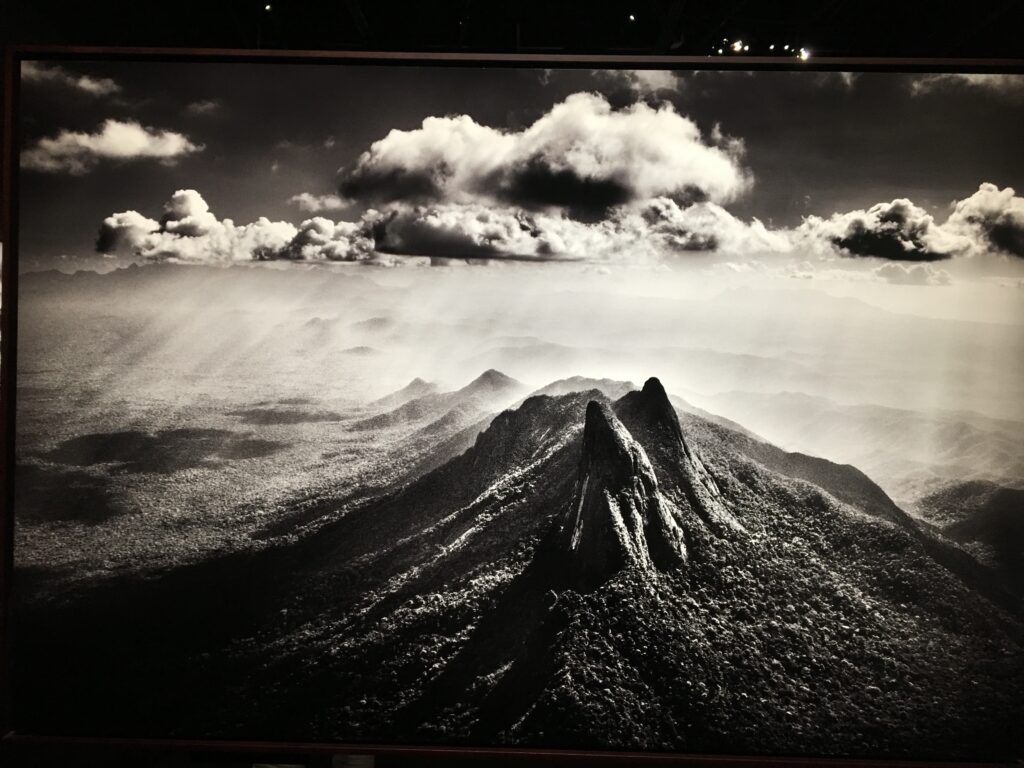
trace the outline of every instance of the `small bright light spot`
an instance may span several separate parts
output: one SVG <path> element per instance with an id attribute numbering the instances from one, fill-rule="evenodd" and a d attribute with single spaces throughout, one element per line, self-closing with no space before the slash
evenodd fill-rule
<path id="1" fill-rule="evenodd" d="M 802 60 L 806 60 L 810 57 L 810 53 L 806 48 L 801 48 L 799 52 L 799 58 Z"/>
<path id="2" fill-rule="evenodd" d="M 629 17 L 629 21 L 634 22 L 635 20 L 635 15 L 631 14 L 629 14 L 628 19 Z"/>
<path id="3" fill-rule="evenodd" d="M 769 49 L 770 50 L 774 50 L 775 46 L 774 44 L 770 44 Z"/>
<path id="4" fill-rule="evenodd" d="M 744 52 L 749 51 L 749 45 L 744 45 L 743 50 Z"/>
<path id="5" fill-rule="evenodd" d="M 743 43 L 741 40 L 737 40 L 731 46 L 733 51 L 738 52 L 743 49 Z"/>
<path id="6" fill-rule="evenodd" d="M 788 51 L 790 47 L 787 43 L 785 46 L 784 44 L 784 50 Z"/>
<path id="7" fill-rule="evenodd" d="M 723 54 L 723 49 L 718 47 L 717 52 L 719 55 Z"/>
<path id="8" fill-rule="evenodd" d="M 272 5 L 269 4 L 265 5 L 265 11 L 271 11 L 271 6 Z"/>

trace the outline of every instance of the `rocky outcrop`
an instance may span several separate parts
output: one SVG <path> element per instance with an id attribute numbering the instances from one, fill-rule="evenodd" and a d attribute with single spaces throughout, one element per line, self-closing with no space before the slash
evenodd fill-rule
<path id="1" fill-rule="evenodd" d="M 615 403 L 615 412 L 628 431 L 645 449 L 661 483 L 663 494 L 674 503 L 680 514 L 678 521 L 684 529 L 689 525 L 702 525 L 719 535 L 745 531 L 729 510 L 715 481 L 699 457 L 686 442 L 676 413 L 663 386 L 657 378 L 649 378 L 640 391 L 629 393 Z"/>
<path id="2" fill-rule="evenodd" d="M 578 477 L 570 514 L 563 524 L 562 533 L 574 576 L 586 586 L 597 586 L 624 568 L 669 570 L 684 564 L 687 556 L 683 533 L 676 521 L 672 505 L 661 495 L 657 478 L 646 453 L 607 406 L 592 400 L 587 407 Z"/>

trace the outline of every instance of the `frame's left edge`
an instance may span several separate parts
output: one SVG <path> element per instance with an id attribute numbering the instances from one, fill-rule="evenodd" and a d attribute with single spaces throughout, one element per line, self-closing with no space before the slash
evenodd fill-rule
<path id="1" fill-rule="evenodd" d="M 0 233 L 3 245 L 2 274 L 0 278 L 0 415 L 0 543 L 0 736 L 12 730 L 13 686 L 11 656 L 12 633 L 11 582 L 13 577 L 14 501 L 15 377 L 17 309 L 16 184 L 17 159 L 15 155 L 16 127 L 14 120 L 18 86 L 16 74 L 18 55 L 15 47 L 7 47 L 3 63 L 4 93 L 2 211 L 0 215 Z"/>

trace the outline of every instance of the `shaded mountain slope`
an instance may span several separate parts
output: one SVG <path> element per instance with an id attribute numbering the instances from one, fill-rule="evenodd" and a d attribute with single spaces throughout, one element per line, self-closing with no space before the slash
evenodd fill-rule
<path id="1" fill-rule="evenodd" d="M 986 508 L 1024 510 L 1024 490 L 1003 487 L 995 483 L 981 480 L 974 480 L 951 484 L 921 498 L 915 506 L 915 510 L 920 517 L 940 529 L 949 529 L 965 523 Z"/>
<path id="2" fill-rule="evenodd" d="M 787 452 L 744 433 L 738 433 L 719 423 L 711 423 L 684 413 L 683 421 L 693 428 L 693 435 L 710 437 L 713 443 L 725 439 L 731 448 L 771 470 L 794 480 L 807 482 L 829 494 L 837 500 L 871 516 L 893 523 L 907 530 L 933 559 L 954 574 L 967 586 L 1015 613 L 1021 612 L 1024 593 L 1017 581 L 983 564 L 955 544 L 956 537 L 947 537 L 927 527 L 918 525 L 912 517 L 895 504 L 881 488 L 855 466 L 838 464 L 822 458 Z"/>
<path id="3" fill-rule="evenodd" d="M 952 485 L 925 497 L 919 502 L 918 511 L 927 520 L 941 529 L 946 536 L 961 543 L 985 562 L 990 563 L 1007 577 L 1020 592 L 1024 592 L 1024 490 L 1004 487 L 984 481 L 971 481 Z"/>
<path id="4" fill-rule="evenodd" d="M 908 528 L 916 527 L 913 519 L 897 506 L 880 487 L 861 471 L 852 465 L 836 463 L 825 459 L 796 452 L 788 452 L 768 443 L 741 434 L 729 435 L 732 445 L 745 455 L 774 471 L 791 478 L 806 481 L 827 491 L 837 499 L 878 517 Z"/>

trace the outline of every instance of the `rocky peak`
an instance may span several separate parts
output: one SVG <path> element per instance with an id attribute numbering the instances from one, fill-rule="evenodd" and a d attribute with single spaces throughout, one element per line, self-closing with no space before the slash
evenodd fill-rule
<path id="1" fill-rule="evenodd" d="M 657 472 L 665 495 L 674 502 L 681 516 L 678 522 L 685 528 L 691 522 L 701 524 L 716 533 L 741 532 L 743 527 L 730 512 L 714 479 L 699 456 L 688 444 L 683 434 L 677 414 L 661 382 L 653 377 L 647 380 L 640 392 L 630 392 L 615 403 L 615 412 L 629 431 L 644 448 Z"/>
<path id="2" fill-rule="evenodd" d="M 503 393 L 523 388 L 522 384 L 516 380 L 494 369 L 489 369 L 483 373 L 459 391 L 462 395 L 478 394 Z"/>
<path id="3" fill-rule="evenodd" d="M 583 448 L 581 464 L 594 476 L 618 483 L 636 476 L 638 472 L 645 474 L 650 468 L 642 449 L 631 437 L 620 422 L 606 406 L 592 399 L 587 405 L 583 438 Z M 651 469 L 651 481 L 656 483 Z"/>
<path id="4" fill-rule="evenodd" d="M 475 384 L 501 385 L 515 383 L 515 380 L 499 371 L 495 369 L 489 369 L 476 378 Z"/>
<path id="5" fill-rule="evenodd" d="M 678 417 L 660 380 L 652 376 L 645 383 L 641 390 L 628 393 L 619 402 L 619 410 L 626 410 L 634 421 L 642 423 L 645 428 L 662 434 L 663 436 L 673 438 L 685 447 L 685 443 Z"/>
<path id="6" fill-rule="evenodd" d="M 570 514 L 562 526 L 563 539 L 569 554 L 574 576 L 586 587 L 598 586 L 623 568 L 634 567 L 643 570 L 667 570 L 685 563 L 686 550 L 682 532 L 675 520 L 670 506 L 661 496 L 654 470 L 644 450 L 607 406 L 592 400 L 587 407 L 578 475 Z"/>

